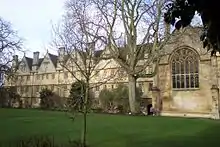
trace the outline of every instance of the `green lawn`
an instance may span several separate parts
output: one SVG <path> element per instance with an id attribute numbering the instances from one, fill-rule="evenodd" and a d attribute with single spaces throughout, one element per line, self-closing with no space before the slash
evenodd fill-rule
<path id="1" fill-rule="evenodd" d="M 192 147 L 220 147 L 220 122 L 212 120 L 200 119 L 171 118 L 167 117 L 148 117 L 120 116 L 96 114 L 89 114 L 88 121 L 88 142 L 93 147 L 183 147 L 187 146 Z M 0 109 L 0 142 L 4 143 L 8 142 L 12 142 L 17 139 L 28 137 L 34 135 L 47 135 L 54 136 L 55 140 L 60 143 L 66 142 L 70 137 L 78 139 L 80 137 L 81 117 L 77 117 L 75 121 L 71 121 L 63 112 L 56 112 L 33 110 Z"/>

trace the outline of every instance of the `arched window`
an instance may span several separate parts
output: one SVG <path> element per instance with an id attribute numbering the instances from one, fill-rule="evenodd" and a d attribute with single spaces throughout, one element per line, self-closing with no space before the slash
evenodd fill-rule
<path id="1" fill-rule="evenodd" d="M 189 49 L 179 49 L 173 53 L 171 60 L 172 72 L 172 85 L 173 89 L 194 89 L 199 88 L 199 62 L 198 55 L 193 51 Z"/>

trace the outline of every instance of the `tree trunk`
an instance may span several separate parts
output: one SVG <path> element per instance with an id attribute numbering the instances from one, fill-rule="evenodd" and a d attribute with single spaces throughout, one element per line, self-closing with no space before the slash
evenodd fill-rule
<path id="1" fill-rule="evenodd" d="M 136 79 L 133 75 L 129 75 L 128 80 L 129 80 L 128 84 L 129 82 L 129 87 L 128 85 L 129 91 L 129 100 L 130 110 L 132 114 L 136 114 L 139 113 L 139 105 L 136 99 Z"/>
<path id="2" fill-rule="evenodd" d="M 87 130 L 87 112 L 89 93 L 89 83 L 88 83 L 89 81 L 86 82 L 84 97 L 83 100 L 83 117 L 82 130 L 81 143 L 82 147 L 86 147 L 86 142 L 87 138 L 86 140 Z"/>

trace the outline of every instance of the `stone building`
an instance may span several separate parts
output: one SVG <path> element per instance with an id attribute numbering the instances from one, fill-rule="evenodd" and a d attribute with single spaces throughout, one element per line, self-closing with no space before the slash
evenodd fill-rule
<path id="1" fill-rule="evenodd" d="M 4 77 L 7 72 L 8 72 L 9 68 L 8 66 L 4 64 L 0 64 L 0 87 L 2 87 L 4 83 Z"/>
<path id="2" fill-rule="evenodd" d="M 199 38 L 202 29 L 189 27 L 186 30 L 181 32 L 181 36 L 176 33 L 170 40 L 164 48 L 164 55 L 160 61 L 157 73 L 153 78 L 139 78 L 137 84 L 143 89 L 143 99 L 147 99 L 147 103 L 151 103 L 158 111 L 160 115 L 169 116 L 203 117 L 219 119 L 219 71 L 220 59 L 218 55 L 211 58 L 209 51 L 208 53 L 205 48 L 204 50 Z M 41 88 L 46 87 L 56 92 L 63 97 L 67 97 L 69 91 L 70 85 L 74 80 L 70 73 L 59 65 L 60 61 L 64 61 L 71 66 L 73 66 L 73 70 L 78 78 L 80 78 L 80 74 L 68 60 L 68 59 L 64 54 L 63 48 L 60 48 L 58 57 L 47 52 L 44 58 L 39 58 L 39 52 L 34 52 L 33 58 L 23 57 L 17 73 L 18 77 L 15 81 L 6 81 L 6 86 L 17 86 L 18 92 L 27 100 L 31 101 L 31 104 L 36 103 Z M 126 74 L 120 68 L 113 59 L 106 58 L 101 61 L 100 62 L 98 67 L 106 67 L 104 68 L 97 69 L 98 73 L 91 81 L 91 85 L 97 85 L 106 78 L 106 82 L 100 86 L 95 86 L 94 90 L 96 97 L 102 88 L 108 88 L 110 89 L 116 87 L 119 82 L 127 82 Z M 108 52 L 106 51 L 98 51 L 95 56 L 107 56 Z M 147 73 L 152 72 L 152 67 L 147 67 L 145 72 Z M 16 55 L 14 65 L 18 60 Z M 102 66 L 108 62 L 108 66 Z"/>
<path id="3" fill-rule="evenodd" d="M 3 73 L 0 69 L 0 87 L 3 86 L 4 80 L 4 71 Z"/>

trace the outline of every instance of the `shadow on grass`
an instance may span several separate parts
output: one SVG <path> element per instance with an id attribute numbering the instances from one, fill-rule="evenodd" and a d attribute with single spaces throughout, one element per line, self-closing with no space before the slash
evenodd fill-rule
<path id="1" fill-rule="evenodd" d="M 163 138 L 154 139 L 143 141 L 143 138 L 136 138 L 135 135 L 131 135 L 128 137 L 127 138 L 126 147 L 168 147 L 187 147 L 185 146 L 194 147 L 209 147 L 207 146 L 215 147 L 219 147 L 220 143 L 219 136 L 220 138 L 220 129 L 219 125 L 215 125 L 217 126 L 214 126 L 201 132 L 199 132 L 195 134 L 192 136 L 181 136 L 177 134 L 175 137 L 174 135 L 169 137 Z"/>

